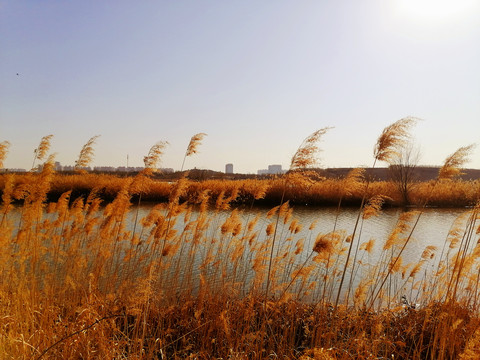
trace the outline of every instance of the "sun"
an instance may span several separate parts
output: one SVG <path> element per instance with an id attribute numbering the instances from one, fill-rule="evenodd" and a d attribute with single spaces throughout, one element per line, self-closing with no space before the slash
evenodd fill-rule
<path id="1" fill-rule="evenodd" d="M 399 15 L 417 21 L 432 23 L 440 23 L 444 22 L 455 21 L 467 16 L 473 12 L 478 12 L 480 9 L 480 1 L 476 0 L 396 0 L 394 2 L 395 12 Z"/>

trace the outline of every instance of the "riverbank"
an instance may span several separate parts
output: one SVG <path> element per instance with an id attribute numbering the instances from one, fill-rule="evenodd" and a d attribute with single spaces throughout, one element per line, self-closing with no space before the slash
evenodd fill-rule
<path id="1" fill-rule="evenodd" d="M 160 182 L 144 176 L 125 178 L 99 176 L 88 174 L 60 177 L 47 167 L 42 172 L 2 177 L 2 203 L 0 209 L 0 274 L 4 280 L 0 284 L 0 357 L 42 359 L 74 358 L 135 359 L 212 359 L 265 359 L 269 358 L 314 359 L 388 358 L 419 359 L 474 359 L 480 343 L 479 248 L 479 205 L 466 210 L 461 224 L 455 222 L 441 246 L 424 246 L 413 258 L 406 256 L 408 246 L 414 243 L 416 224 L 426 219 L 421 210 L 401 213 L 389 235 L 374 239 L 366 238 L 363 222 L 380 215 L 388 184 L 364 181 L 360 175 L 333 182 L 313 178 L 303 173 L 284 179 L 269 180 L 202 182 L 181 179 L 173 183 Z M 307 193 L 328 196 L 343 204 L 363 191 L 368 195 L 365 208 L 359 209 L 354 229 L 337 229 L 337 217 L 333 217 L 328 232 L 318 231 L 315 220 L 309 225 L 300 224 L 290 203 L 280 203 L 264 214 L 243 217 L 232 204 L 238 202 L 254 204 L 270 195 L 273 199 L 283 196 L 283 190 L 292 203 L 304 201 Z M 440 181 L 425 185 L 424 194 L 430 200 L 445 192 L 443 200 L 458 193 L 472 194 L 475 183 Z M 168 200 L 150 208 L 146 215 L 138 216 L 136 204 L 153 190 Z M 56 191 L 63 192 L 56 201 L 46 201 Z M 374 189 L 382 189 L 383 197 L 375 196 Z M 105 204 L 104 195 L 109 193 L 113 200 Z"/>
<path id="2" fill-rule="evenodd" d="M 397 185 L 391 181 L 367 181 L 361 178 L 353 179 L 349 178 L 329 179 L 316 176 L 297 175 L 289 178 L 279 177 L 274 179 L 208 180 L 199 181 L 182 178 L 182 192 L 179 200 L 196 204 L 207 191 L 213 204 L 221 197 L 228 198 L 233 205 L 245 204 L 249 205 L 274 206 L 280 203 L 282 197 L 294 205 L 335 206 L 339 204 L 346 206 L 358 206 L 366 193 L 367 198 L 382 196 L 385 206 L 405 206 L 405 200 Z M 56 201 L 64 192 L 72 191 L 71 199 L 81 196 L 86 197 L 93 191 L 105 202 L 111 202 L 123 188 L 133 187 L 131 193 L 134 202 L 141 193 L 142 201 L 157 202 L 167 202 L 177 181 L 165 181 L 142 176 L 141 190 L 138 181 L 134 182 L 135 177 L 125 177 L 106 174 L 53 174 L 46 197 L 51 201 Z M 473 206 L 480 198 L 480 180 L 431 180 L 424 182 L 417 182 L 410 185 L 408 193 L 408 205 L 419 206 L 454 207 L 464 207 Z M 22 185 L 33 181 L 38 174 L 27 173 L 12 175 L 0 174 L 0 192 L 3 192 L 8 177 L 12 177 L 16 188 L 20 189 Z M 18 190 L 16 197 L 20 201 L 24 195 Z"/>

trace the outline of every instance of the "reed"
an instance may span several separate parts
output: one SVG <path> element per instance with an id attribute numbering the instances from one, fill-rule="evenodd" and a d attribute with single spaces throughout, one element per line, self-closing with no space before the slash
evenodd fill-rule
<path id="1" fill-rule="evenodd" d="M 292 170 L 286 178 L 266 180 L 213 181 L 197 182 L 184 178 L 170 184 L 155 179 L 155 168 L 163 153 L 165 143 L 160 143 L 147 156 L 150 171 L 126 178 L 78 172 L 67 176 L 53 173 L 52 156 L 35 172 L 24 174 L 1 174 L 0 179 L 2 194 L 0 230 L 0 358 L 11 359 L 212 359 L 265 359 L 269 358 L 316 359 L 387 358 L 418 359 L 475 359 L 479 339 L 480 227 L 478 223 L 480 204 L 471 208 L 453 225 L 442 250 L 429 246 L 422 250 L 416 259 L 405 259 L 404 252 L 411 244 L 421 210 L 402 213 L 392 232 L 386 239 L 362 239 L 362 224 L 381 213 L 382 203 L 390 201 L 390 184 L 369 182 L 358 168 L 345 179 L 331 180 L 318 178 L 304 168 L 315 152 L 317 138 L 292 159 Z M 445 163 L 448 167 L 436 181 L 415 188 L 416 196 L 425 203 L 447 197 L 446 192 L 475 193 L 478 183 L 464 184 L 444 174 L 458 174 L 471 148 Z M 336 199 L 336 216 L 326 232 L 317 231 L 316 223 L 300 225 L 293 203 L 309 195 Z M 337 221 L 344 202 L 353 198 L 366 200 L 358 213 L 358 229 L 353 231 L 340 230 Z M 382 134 L 375 152 L 375 160 L 388 159 L 392 145 L 406 136 L 404 125 Z M 257 208 L 255 216 L 248 215 L 235 204 L 261 201 L 271 194 L 285 197 L 272 209 Z M 143 213 L 131 203 L 134 196 L 145 197 L 153 189 L 166 199 Z M 372 253 L 377 253 L 378 262 L 369 261 Z M 344 293 L 344 302 L 338 299 L 339 290 Z M 52 191 L 61 193 L 52 201 Z"/>
<path id="2" fill-rule="evenodd" d="M 390 161 L 398 152 L 399 147 L 403 146 L 409 137 L 409 129 L 415 124 L 416 119 L 412 117 L 407 117 L 401 119 L 386 127 L 380 135 L 374 148 L 374 161 L 371 169 L 375 168 L 377 161 Z M 350 270 L 351 278 L 350 283 L 352 283 L 355 272 L 355 264 L 360 242 L 360 238 L 355 242 L 358 229 L 362 214 L 370 209 L 374 211 L 378 211 L 378 205 L 384 202 L 382 196 L 374 197 L 370 199 L 370 206 L 364 209 L 364 206 L 368 196 L 368 192 L 370 185 L 370 181 L 366 181 L 364 189 L 359 211 L 352 233 L 347 255 L 340 282 L 335 303 L 335 308 L 338 305 L 343 285 L 347 271 L 354 246 L 356 243 L 356 247 L 351 271 Z M 347 303 L 350 292 L 350 287 L 349 287 L 345 300 Z"/>
<path id="3" fill-rule="evenodd" d="M 288 206 L 288 202 L 284 203 L 285 192 L 289 183 L 296 182 L 296 183 L 305 181 L 301 173 L 303 172 L 317 163 L 317 156 L 319 149 L 317 144 L 321 138 L 330 128 L 326 127 L 318 130 L 313 133 L 306 138 L 304 140 L 292 157 L 289 172 L 285 178 L 284 176 L 283 190 L 280 202 L 280 206 L 274 226 L 273 231 L 270 248 L 270 254 L 268 264 L 266 287 L 265 294 L 268 299 L 271 279 L 272 266 L 278 227 L 280 218 L 282 214 L 281 210 Z M 300 182 L 298 176 L 300 171 Z"/>
<path id="4" fill-rule="evenodd" d="M 232 189 L 237 188 L 239 193 L 234 202 L 237 205 L 251 205 L 252 201 L 258 206 L 273 206 L 280 203 L 284 187 L 284 179 L 280 178 L 273 179 L 213 180 L 192 180 L 187 177 L 187 189 L 181 201 L 193 201 L 205 191 L 210 191 L 212 204 L 221 192 L 230 193 Z M 316 177 L 308 177 L 301 175 L 293 182 L 295 186 L 287 187 L 284 196 L 284 200 L 288 200 L 293 206 L 302 205 L 338 207 L 338 204 L 348 207 L 359 206 L 364 194 L 364 180 L 358 182 L 356 187 L 352 188 L 346 183 L 347 178 L 328 179 Z M 439 181 L 434 180 L 416 183 L 410 194 L 410 201 L 413 206 L 422 206 L 425 198 L 429 197 L 430 206 L 463 208 L 474 206 L 480 198 L 480 180 L 463 180 L 455 178 Z M 98 196 L 108 202 L 113 199 L 127 179 L 124 175 L 93 173 L 55 173 L 52 181 L 49 199 L 56 200 L 64 191 L 73 190 L 75 197 L 82 195 L 86 196 L 96 187 L 98 191 Z M 164 202 L 168 200 L 169 195 L 172 184 L 170 179 L 163 179 L 161 174 L 155 173 L 145 180 L 142 196 L 142 200 L 148 202 Z M 368 197 L 381 195 L 385 196 L 385 207 L 402 207 L 403 203 L 402 197 L 397 188 L 391 181 L 370 181 L 368 192 Z M 26 183 L 29 175 L 24 173 L 16 173 L 16 184 Z M 5 181 L 6 173 L 0 173 L 0 193 Z"/>
<path id="5" fill-rule="evenodd" d="M 198 133 L 193 136 L 192 136 L 186 151 L 182 164 L 180 172 L 181 171 L 183 171 L 184 166 L 186 158 L 195 154 L 198 153 L 198 148 L 201 143 L 201 142 L 206 135 L 207 137 L 207 134 L 203 133 Z"/>
<path id="6" fill-rule="evenodd" d="M 7 154 L 8 154 L 8 149 L 10 145 L 11 144 L 7 141 L 4 141 L 0 143 L 0 169 L 4 168 L 3 167 L 3 164 Z"/>
<path id="7" fill-rule="evenodd" d="M 458 175 L 461 173 L 460 167 L 464 165 L 468 160 L 468 156 L 473 149 L 473 145 L 460 148 L 451 155 L 446 158 L 444 165 L 440 168 L 437 180 L 432 186 L 431 191 L 432 192 L 439 181 Z M 404 239 L 402 239 L 403 243 L 400 248 L 396 256 L 391 258 L 391 263 L 376 292 L 372 299 L 369 307 L 373 306 L 387 280 L 397 265 L 402 260 L 401 256 L 407 246 L 412 238 L 414 232 L 419 222 L 425 208 L 429 202 L 431 194 L 430 192 L 424 200 L 422 206 L 418 212 L 409 231 Z M 465 233 L 467 240 L 465 245 L 467 248 L 471 237 L 468 233 Z M 447 293 L 450 293 L 452 280 L 451 280 L 447 289 Z M 462 258 L 459 269 L 463 268 L 463 262 L 464 258 Z M 452 297 L 455 298 L 456 292 L 455 290 Z M 475 222 L 470 222 L 473 229 L 474 223 Z M 466 248 L 465 251 L 463 255 L 466 256 Z M 456 262 L 454 270 L 456 269 L 457 264 Z"/>
<path id="8" fill-rule="evenodd" d="M 153 145 L 150 149 L 148 153 L 144 158 L 145 169 L 143 173 L 147 175 L 151 175 L 157 168 L 160 162 L 161 157 L 164 153 L 166 147 L 169 143 L 166 141 L 160 141 Z"/>
<path id="9" fill-rule="evenodd" d="M 35 167 L 35 163 L 38 159 L 40 161 L 44 160 L 50 148 L 51 144 L 51 140 L 53 136 L 51 133 L 50 135 L 44 136 L 41 140 L 39 145 L 34 151 L 34 158 L 32 164 L 32 169 L 36 168 Z"/>
<path id="10" fill-rule="evenodd" d="M 86 144 L 84 144 L 81 150 L 78 158 L 75 163 L 75 170 L 79 171 L 86 167 L 90 164 L 93 159 L 94 154 L 94 150 L 93 146 L 96 142 L 100 135 L 97 135 L 92 137 L 88 140 Z"/>

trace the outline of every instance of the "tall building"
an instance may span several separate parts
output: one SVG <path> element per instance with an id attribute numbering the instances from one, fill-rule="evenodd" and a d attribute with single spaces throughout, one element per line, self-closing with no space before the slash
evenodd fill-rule
<path id="1" fill-rule="evenodd" d="M 233 174 L 233 164 L 229 163 L 230 164 L 226 164 L 225 167 L 225 173 L 228 174 Z"/>
<path id="2" fill-rule="evenodd" d="M 257 171 L 258 175 L 273 174 L 282 174 L 286 172 L 283 170 L 282 169 L 282 165 L 268 165 L 268 169 L 264 169 L 260 170 Z"/>
<path id="3" fill-rule="evenodd" d="M 268 165 L 268 173 L 271 174 L 281 174 L 283 172 L 282 167 L 282 165 Z"/>

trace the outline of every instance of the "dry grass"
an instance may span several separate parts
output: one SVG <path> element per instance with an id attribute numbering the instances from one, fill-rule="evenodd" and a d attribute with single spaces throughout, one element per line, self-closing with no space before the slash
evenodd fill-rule
<path id="1" fill-rule="evenodd" d="M 401 219 L 390 239 L 385 239 L 384 252 L 378 264 L 357 268 L 359 281 L 347 282 L 341 292 L 342 298 L 350 294 L 349 304 L 333 307 L 350 239 L 345 233 L 316 234 L 313 224 L 309 232 L 315 240 L 310 249 L 304 247 L 307 239 L 297 237 L 300 225 L 290 207 L 285 205 L 257 218 L 247 218 L 238 210 L 226 210 L 239 193 L 239 187 L 216 189 L 216 205 L 210 208 L 208 192 L 190 194 L 187 179 L 169 185 L 170 201 L 154 207 L 138 224 L 135 233 L 129 225 L 135 209 L 131 205 L 135 179 L 113 179 L 118 187 L 116 199 L 102 208 L 95 190 L 86 198 L 73 199 L 68 190 L 54 203 L 45 203 L 46 195 L 56 178 L 50 167 L 45 165 L 42 172 L 29 174 L 18 181 L 14 175 L 4 177 L 0 233 L 1 255 L 0 315 L 3 321 L 0 330 L 0 358 L 13 359 L 103 358 L 107 359 L 198 358 L 262 359 L 272 357 L 311 359 L 380 358 L 431 359 L 469 358 L 478 344 L 478 237 L 478 208 L 470 210 L 467 229 L 458 232 L 448 242 L 456 245 L 443 252 L 440 268 L 425 276 L 426 265 L 432 255 L 440 256 L 435 249 L 427 249 L 416 264 L 392 263 L 409 233 L 414 217 Z M 265 298 L 266 274 L 275 219 L 279 215 L 277 242 L 272 263 L 270 292 Z M 414 309 L 398 304 L 404 287 L 419 291 L 422 307 Z M 372 301 L 384 277 L 391 278 L 394 285 L 383 286 L 379 299 Z M 362 220 L 378 212 L 378 202 L 372 201 Z M 14 198 L 23 198 L 23 205 L 13 208 L 10 204 Z M 366 242 L 358 251 L 368 253 L 374 244 Z M 180 197 L 189 198 L 195 206 L 179 202 Z"/>
<path id="2" fill-rule="evenodd" d="M 290 176 L 291 186 L 286 187 L 284 199 L 294 205 L 329 206 L 337 206 L 339 202 L 347 206 L 358 206 L 363 196 L 364 187 L 362 179 L 353 181 L 349 178 L 341 179 L 327 179 L 317 177 L 299 176 L 295 179 Z M 238 205 L 242 204 L 250 205 L 254 199 L 257 206 L 272 206 L 279 204 L 284 188 L 284 181 L 279 178 L 260 180 L 251 179 L 239 180 L 207 180 L 201 181 L 187 180 L 186 190 L 180 201 L 193 201 L 205 191 L 209 191 L 212 205 L 220 194 L 238 192 L 234 203 Z M 458 207 L 473 206 L 480 198 L 480 180 L 469 181 L 450 179 L 445 180 L 421 182 L 417 183 L 409 195 L 412 205 L 422 206 L 425 198 L 429 196 L 429 205 L 443 207 Z M 55 201 L 66 191 L 72 190 L 75 198 L 81 195 L 86 197 L 94 188 L 97 192 L 98 196 L 107 202 L 112 201 L 120 189 L 128 182 L 128 178 L 113 174 L 59 174 L 54 174 L 49 193 L 48 199 Z M 172 182 L 146 177 L 141 200 L 151 202 L 167 202 L 173 184 Z M 403 202 L 402 197 L 395 185 L 388 181 L 375 181 L 370 183 L 368 190 L 368 197 L 381 195 L 385 197 L 385 206 L 402 206 Z M 15 184 L 27 183 L 32 176 L 30 173 L 15 175 Z M 6 174 L 0 174 L 0 194 L 6 181 Z"/>
<path id="3" fill-rule="evenodd" d="M 185 193 L 184 185 L 177 183 L 169 203 L 157 205 L 139 222 L 136 233 L 132 233 L 127 218 L 133 211 L 130 204 L 132 179 L 124 179 L 114 201 L 102 208 L 95 192 L 85 199 L 71 199 L 68 191 L 55 203 L 45 204 L 45 198 L 54 174 L 48 166 L 41 173 L 30 175 L 29 181 L 16 184 L 14 175 L 5 179 L 0 237 L 2 247 L 0 296 L 2 325 L 0 329 L 1 358 L 14 359 L 103 358 L 107 359 L 198 358 L 262 359 L 272 357 L 311 359 L 385 358 L 432 359 L 468 358 L 475 352 L 478 324 L 478 257 L 476 228 L 458 234 L 457 253 L 452 250 L 444 253 L 444 265 L 426 278 L 420 270 L 435 250 L 428 248 L 419 263 L 389 268 L 394 251 L 402 245 L 402 237 L 408 234 L 412 219 L 406 218 L 399 222 L 390 246 L 385 246 L 383 259 L 374 266 L 360 270 L 371 280 L 348 285 L 353 301 L 347 306 L 332 307 L 349 238 L 343 233 L 316 235 L 312 225 L 311 236 L 317 238 L 311 249 L 302 249 L 306 240 L 296 237 L 300 225 L 287 204 L 258 218 L 245 218 L 238 210 L 224 211 L 233 197 L 225 193 L 217 199 L 217 205 L 208 211 L 209 195 L 197 198 L 196 209 L 178 202 L 178 196 Z M 381 299 L 369 310 L 371 298 L 383 276 L 395 276 L 427 296 L 418 310 L 399 305 L 399 288 L 384 289 Z M 272 235 L 269 225 L 274 221 L 275 213 L 280 215 L 277 244 L 273 261 L 271 291 L 265 299 L 265 275 Z M 23 195 L 24 205 L 13 211 L 10 200 Z M 472 227 L 479 215 L 474 208 L 469 215 Z M 362 246 L 361 251 L 371 251 L 372 243 Z"/>
<path id="4" fill-rule="evenodd" d="M 51 162 L 47 161 L 40 172 L 1 175 L 2 201 L 0 211 L 0 359 L 303 359 L 475 359 L 479 351 L 480 211 L 478 184 L 441 179 L 417 186 L 412 196 L 422 205 L 452 201 L 461 196 L 476 203 L 452 227 L 442 249 L 428 245 L 416 259 L 403 258 L 424 208 L 403 213 L 389 236 L 384 239 L 363 239 L 360 228 L 373 217 L 380 216 L 383 202 L 396 202 L 395 186 L 387 182 L 367 182 L 361 170 L 355 170 L 344 180 L 322 180 L 304 169 L 293 169 L 287 179 L 195 182 L 182 178 L 172 184 L 152 179 L 150 170 L 129 178 L 91 174 L 59 175 L 54 173 Z M 290 203 L 325 201 L 336 204 L 338 215 L 344 203 L 366 202 L 359 210 L 355 229 L 338 229 L 336 219 L 328 233 L 318 233 L 315 224 L 301 224 Z M 252 206 L 265 199 L 278 202 L 276 207 L 255 216 L 231 205 L 242 203 Z M 143 216 L 139 216 L 140 198 L 162 199 Z M 376 147 L 376 157 L 388 158 L 395 139 L 389 137 L 386 145 Z M 149 158 L 152 170 L 165 144 L 160 142 Z M 366 261 L 374 251 L 379 254 L 375 263 Z M 318 150 L 313 142 L 309 142 L 309 156 Z M 455 164 L 449 162 L 449 173 L 455 173 Z M 409 304 L 412 298 L 420 305 Z"/>

